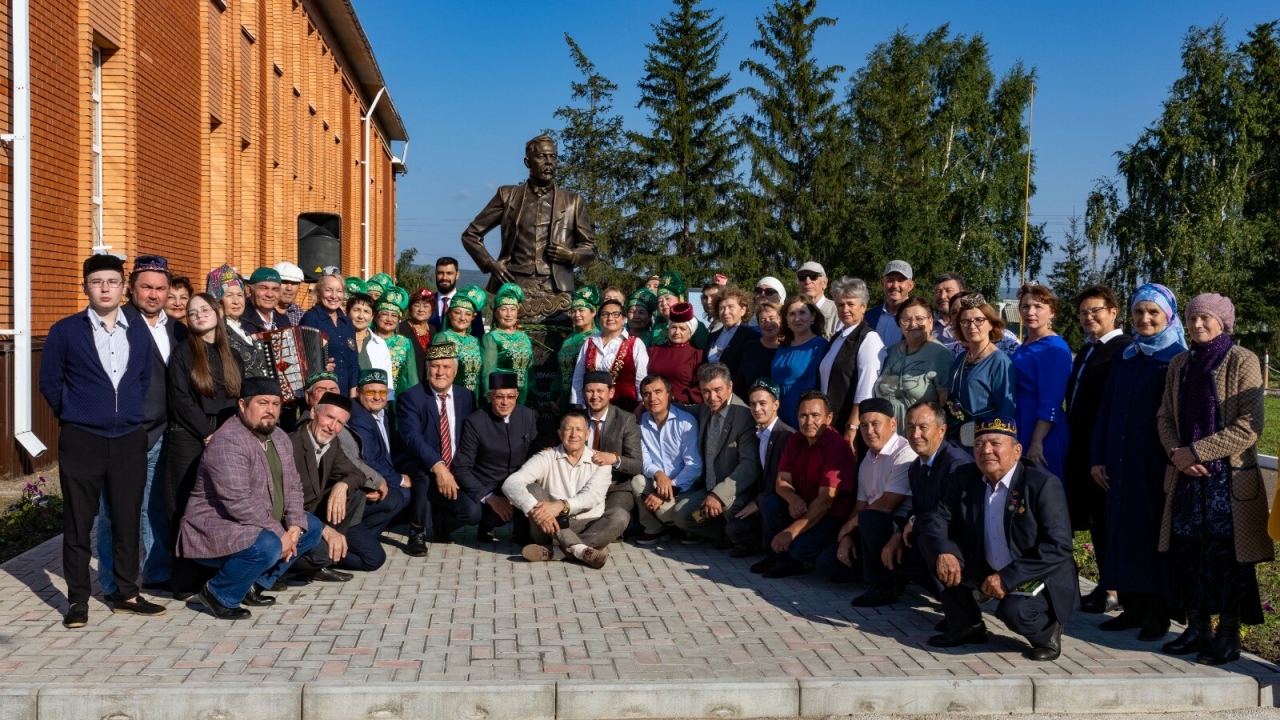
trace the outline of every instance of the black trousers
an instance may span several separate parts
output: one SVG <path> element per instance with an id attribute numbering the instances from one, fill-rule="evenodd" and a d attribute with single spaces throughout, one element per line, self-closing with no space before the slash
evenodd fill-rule
<path id="1" fill-rule="evenodd" d="M 166 460 L 165 496 L 170 532 L 170 551 L 173 562 L 171 589 L 175 594 L 196 592 L 218 571 L 188 558 L 179 557 L 176 552 L 176 546 L 180 524 L 194 484 L 204 447 L 203 439 L 195 436 L 176 423 L 172 423 L 166 436 L 165 445 Z"/>
<path id="2" fill-rule="evenodd" d="M 63 424 L 59 440 L 60 478 L 64 502 L 63 568 L 71 604 L 88 602 L 92 589 L 89 568 L 91 553 L 91 533 L 104 491 L 110 507 L 113 533 L 114 576 L 121 597 L 130 598 L 138 595 L 140 520 L 146 479 L 148 446 L 146 432 L 141 428 L 118 438 L 104 438 L 71 424 Z"/>
<path id="3" fill-rule="evenodd" d="M 859 514 L 860 551 L 863 570 L 863 581 L 880 588 L 896 591 L 896 581 L 894 572 L 886 567 L 881 560 L 882 551 L 892 536 L 905 526 L 905 518 L 896 517 L 877 510 L 865 510 Z"/>
<path id="4" fill-rule="evenodd" d="M 982 622 L 982 611 L 974 595 L 974 590 L 979 588 L 991 571 L 984 560 L 962 559 L 964 566 L 961 583 L 953 587 L 943 587 L 936 574 L 936 555 L 928 554 L 927 560 L 932 579 L 941 592 L 940 598 L 948 628 L 952 633 L 970 628 Z M 1023 636 L 1034 646 L 1043 646 L 1051 639 L 1057 619 L 1046 591 L 1034 597 L 1008 594 L 998 604 L 994 614 L 1011 630 Z"/>
<path id="5" fill-rule="evenodd" d="M 375 503 L 366 502 L 361 520 L 348 528 L 345 534 L 348 544 L 348 554 L 335 565 L 340 569 L 370 572 L 377 570 L 385 563 L 386 553 L 381 543 L 381 535 L 404 506 L 405 501 L 399 488 L 390 487 L 384 499 Z"/>
<path id="6" fill-rule="evenodd" d="M 348 491 L 346 510 L 343 522 L 335 526 L 323 521 L 327 513 L 328 491 L 324 494 L 309 513 L 340 533 L 347 537 L 351 528 L 361 522 L 366 504 L 365 494 L 357 490 Z M 304 575 L 309 575 L 334 564 L 330 558 L 328 544 L 323 538 L 307 552 L 299 556 L 285 574 L 286 579 Z M 348 556 L 351 554 L 350 542 L 348 538 Z"/>

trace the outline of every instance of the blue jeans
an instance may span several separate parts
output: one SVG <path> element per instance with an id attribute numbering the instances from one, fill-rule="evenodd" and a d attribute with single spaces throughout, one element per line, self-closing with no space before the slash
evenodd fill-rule
<path id="1" fill-rule="evenodd" d="M 164 436 L 148 449 L 146 479 L 144 488 L 140 530 L 144 558 L 141 569 L 141 581 L 147 583 L 157 583 L 170 581 L 172 571 L 172 560 L 169 554 L 169 528 L 164 495 L 164 463 L 162 459 Z M 112 546 L 113 533 L 110 518 L 110 509 L 105 492 L 101 497 L 97 528 L 99 565 L 98 570 L 100 588 L 104 596 L 115 593 L 118 589 L 114 577 L 114 564 Z"/>
<path id="2" fill-rule="evenodd" d="M 845 520 L 828 516 L 823 518 L 793 540 L 786 553 L 771 553 L 778 567 L 783 567 L 798 563 L 816 563 L 823 551 L 837 542 L 837 536 Z M 761 508 L 766 544 L 771 544 L 774 537 L 794 522 L 790 515 L 789 506 L 780 496 L 773 494 L 764 498 Z"/>
<path id="3" fill-rule="evenodd" d="M 197 562 L 220 570 L 206 585 L 209 592 L 217 602 L 228 608 L 238 608 L 255 582 L 262 589 L 269 589 L 292 564 L 297 558 L 317 545 L 321 539 L 322 523 L 313 515 L 307 513 L 307 528 L 299 539 L 295 554 L 287 561 L 280 559 L 282 548 L 280 537 L 267 530 L 261 530 L 257 539 L 250 547 L 231 555 L 215 558 L 196 558 Z"/>

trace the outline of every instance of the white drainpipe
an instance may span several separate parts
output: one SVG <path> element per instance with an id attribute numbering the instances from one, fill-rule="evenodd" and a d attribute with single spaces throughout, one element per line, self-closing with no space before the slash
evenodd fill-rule
<path id="1" fill-rule="evenodd" d="M 370 106 L 367 114 L 362 118 L 364 135 L 364 153 L 363 220 L 362 224 L 363 238 L 363 257 L 362 278 L 367 280 L 369 276 L 370 220 L 370 185 L 371 181 L 370 166 L 370 120 L 385 90 L 385 85 L 378 92 Z"/>
<path id="2" fill-rule="evenodd" d="M 15 438 L 33 458 L 42 455 L 47 448 L 32 431 L 32 406 L 31 385 L 32 363 L 31 298 L 31 115 L 30 92 L 30 31 L 29 0 L 15 0 L 12 4 L 12 51 L 13 85 L 12 112 L 14 121 L 13 132 L 1 138 L 11 143 L 13 160 L 12 190 L 13 204 L 13 330 L 2 333 L 13 335 L 15 340 L 14 411 Z"/>

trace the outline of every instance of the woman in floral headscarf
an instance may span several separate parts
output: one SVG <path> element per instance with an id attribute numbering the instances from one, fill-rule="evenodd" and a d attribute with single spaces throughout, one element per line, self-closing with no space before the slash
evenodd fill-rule
<path id="1" fill-rule="evenodd" d="M 270 375 L 266 367 L 267 361 L 265 349 L 259 341 L 255 339 L 240 322 L 246 308 L 247 287 L 234 268 L 225 264 L 207 274 L 206 292 L 219 301 L 227 331 L 227 339 L 231 347 L 244 363 L 245 377 L 259 377 Z"/>
<path id="2" fill-rule="evenodd" d="M 393 401 L 396 396 L 419 383 L 420 379 L 418 375 L 416 357 L 413 341 L 397 332 L 400 324 L 401 315 L 408 303 L 408 293 L 401 288 L 394 286 L 385 292 L 382 299 L 376 303 L 375 332 L 385 343 L 391 359 L 391 382 L 389 398 Z"/>
<path id="3" fill-rule="evenodd" d="M 587 285 L 579 288 L 573 292 L 569 316 L 575 332 L 565 339 L 557 356 L 559 369 L 558 382 L 554 395 L 557 399 L 559 413 L 564 413 L 571 408 L 571 392 L 574 373 L 581 348 L 596 330 L 595 319 L 601 296 L 599 289 L 593 285 Z"/>
<path id="4" fill-rule="evenodd" d="M 477 286 L 469 286 L 458 290 L 451 301 L 446 317 L 447 328 L 435 334 L 432 343 L 454 343 L 457 347 L 458 371 L 457 382 L 475 393 L 478 401 L 483 401 L 480 392 L 480 377 L 482 362 L 482 356 L 479 341 L 470 332 L 472 321 L 476 314 L 482 313 L 487 301 L 487 295 L 484 290 Z"/>
<path id="5" fill-rule="evenodd" d="M 1163 640 L 1171 622 L 1166 598 L 1170 589 L 1168 559 L 1158 551 L 1167 459 L 1156 423 L 1152 422 L 1162 403 L 1170 361 L 1187 348 L 1173 293 L 1161 284 L 1146 284 L 1137 290 L 1130 305 L 1135 339 L 1113 363 L 1104 391 L 1093 439 L 1092 476 L 1106 492 L 1108 535 L 1106 557 L 1099 558 L 1100 584 L 1108 591 L 1116 590 L 1124 610 L 1118 617 L 1104 621 L 1099 628 L 1105 631 L 1141 629 L 1138 638 L 1145 641 Z"/>
<path id="6" fill-rule="evenodd" d="M 1187 614 L 1187 629 L 1178 639 L 1163 646 L 1166 653 L 1182 655 L 1196 654 L 1197 663 L 1217 666 L 1241 657 L 1240 624 L 1261 625 L 1264 619 L 1255 565 L 1273 559 L 1274 548 L 1267 531 L 1267 496 L 1258 463 L 1257 442 L 1264 425 L 1263 371 L 1256 355 L 1232 342 L 1235 308 L 1228 298 L 1213 293 L 1195 297 L 1185 308 L 1191 348 L 1172 359 L 1158 417 L 1159 435 L 1173 465 L 1167 467 L 1163 486 L 1167 493 L 1158 548 L 1171 558 L 1173 605 Z M 1219 615 L 1216 633 L 1211 637 L 1210 618 Z"/>
<path id="7" fill-rule="evenodd" d="M 516 375 L 519 394 L 517 403 L 525 404 L 532 377 L 533 354 L 532 343 L 527 333 L 518 329 L 518 316 L 520 305 L 524 298 L 523 288 L 514 283 L 506 283 L 500 287 L 495 297 L 494 327 L 481 338 L 480 345 L 482 359 L 480 381 L 482 399 L 487 393 L 489 375 L 495 371 L 510 371 Z"/>

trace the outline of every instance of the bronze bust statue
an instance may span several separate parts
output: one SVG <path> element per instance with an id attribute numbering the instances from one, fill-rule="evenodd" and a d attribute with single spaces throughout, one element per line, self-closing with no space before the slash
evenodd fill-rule
<path id="1" fill-rule="evenodd" d="M 597 256 L 597 248 L 584 200 L 576 193 L 556 187 L 554 180 L 558 162 L 556 145 L 549 136 L 541 135 L 527 142 L 524 164 L 529 168 L 529 179 L 522 184 L 499 187 L 496 194 L 462 234 L 462 244 L 481 270 L 490 274 L 488 289 L 494 293 L 504 282 L 514 282 L 526 289 L 526 304 L 541 305 L 540 312 L 522 312 L 522 316 L 545 316 L 568 307 L 568 294 L 574 290 L 573 269 L 592 262 Z M 501 249 L 496 259 L 489 254 L 483 241 L 485 235 L 497 226 L 501 226 Z"/>

